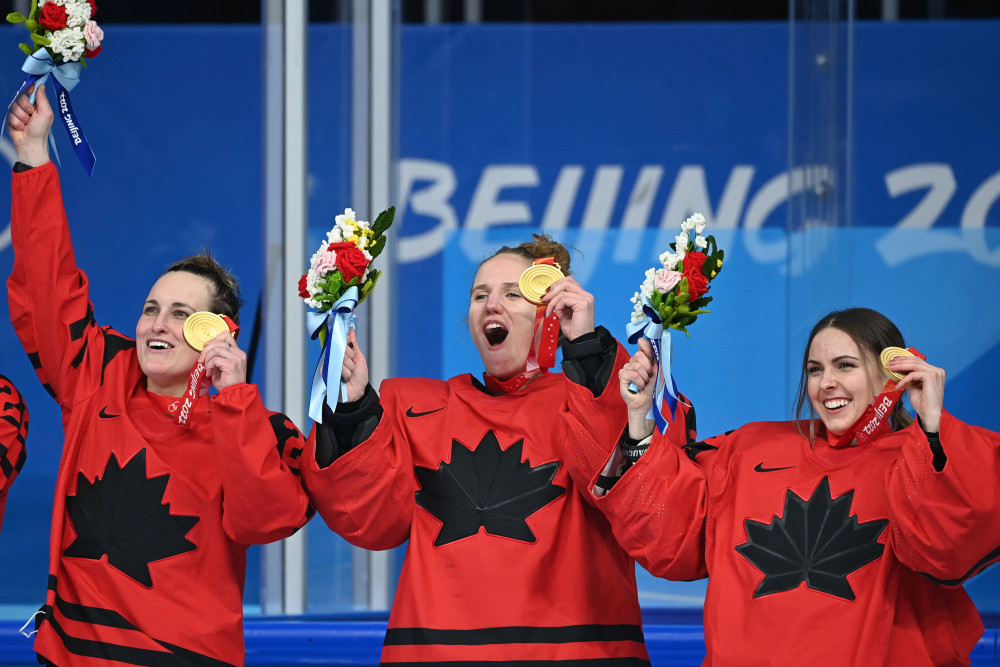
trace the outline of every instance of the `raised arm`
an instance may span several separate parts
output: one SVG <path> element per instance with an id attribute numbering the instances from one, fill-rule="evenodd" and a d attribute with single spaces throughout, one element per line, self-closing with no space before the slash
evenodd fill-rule
<path id="1" fill-rule="evenodd" d="M 407 441 L 396 425 L 394 400 L 384 407 L 378 393 L 369 385 L 366 359 L 353 331 L 349 334 L 342 375 L 348 386 L 348 402 L 338 404 L 336 413 L 324 405 L 323 422 L 314 424 L 301 464 L 302 480 L 311 502 L 330 529 L 356 546 L 380 550 L 400 546 L 409 536 L 410 524 L 415 507 L 412 465 Z"/>
<path id="2" fill-rule="evenodd" d="M 87 278 L 77 267 L 62 199 L 58 171 L 48 159 L 46 139 L 53 115 L 41 86 L 33 106 L 22 93 L 15 101 L 7 118 L 7 126 L 19 154 L 12 185 L 11 234 L 14 257 L 13 269 L 8 281 L 8 300 L 12 324 L 43 385 L 63 405 L 71 403 L 78 383 L 90 386 L 101 381 L 101 359 L 133 346 L 132 340 L 98 328 L 93 317 Z M 98 359 L 96 364 L 85 363 L 88 358 Z"/>

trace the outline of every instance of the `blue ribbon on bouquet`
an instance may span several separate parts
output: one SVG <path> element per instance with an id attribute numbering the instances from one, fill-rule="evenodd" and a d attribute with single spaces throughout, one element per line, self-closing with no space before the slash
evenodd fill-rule
<path id="1" fill-rule="evenodd" d="M 53 78 L 57 102 L 54 111 L 62 121 L 79 160 L 87 171 L 88 175 L 92 176 L 96 162 L 96 158 L 84 133 L 81 124 L 73 110 L 69 93 L 79 83 L 82 66 L 80 62 L 76 61 L 55 65 L 51 55 L 46 49 L 42 48 L 28 56 L 22 68 L 28 75 L 12 100 L 11 105 L 32 83 L 36 84 L 29 98 L 33 104 L 38 86 L 45 84 L 51 74 Z M 54 141 L 50 134 L 50 142 L 58 160 L 58 154 Z"/>
<path id="2" fill-rule="evenodd" d="M 672 366 L 672 341 L 669 330 L 664 327 L 655 307 L 647 296 L 643 295 L 641 299 L 643 316 L 637 320 L 629 322 L 626 326 L 629 344 L 636 344 L 641 337 L 645 336 L 651 342 L 657 362 L 657 373 L 654 383 L 654 399 L 647 418 L 653 418 L 660 433 L 665 433 L 668 423 L 661 411 L 661 405 L 665 401 L 669 407 L 672 417 L 676 417 L 676 407 L 678 400 L 678 394 L 676 384 L 670 370 Z M 635 390 L 634 385 L 630 385 L 630 390 Z"/>
<path id="3" fill-rule="evenodd" d="M 313 379 L 308 414 L 314 422 L 321 423 L 323 419 L 323 401 L 335 412 L 338 399 L 347 400 L 347 383 L 342 380 L 331 382 L 329 376 L 331 369 L 331 362 L 336 362 L 332 369 L 339 375 L 346 351 L 348 331 L 353 328 L 356 321 L 354 310 L 358 303 L 358 288 L 352 285 L 337 302 L 327 311 L 307 311 L 307 322 L 311 339 L 317 339 L 325 331 L 322 349 Z"/>

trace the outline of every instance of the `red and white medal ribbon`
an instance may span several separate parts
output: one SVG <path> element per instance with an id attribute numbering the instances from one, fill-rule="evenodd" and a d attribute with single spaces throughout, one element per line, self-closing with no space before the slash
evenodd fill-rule
<path id="1" fill-rule="evenodd" d="M 193 367 L 189 377 L 186 390 L 181 400 L 180 406 L 175 415 L 175 421 L 178 425 L 191 429 L 190 417 L 199 398 L 208 393 L 208 386 L 203 391 L 201 387 L 205 370 L 205 366 L 200 357 Z M 234 338 L 238 335 L 239 327 L 229 316 L 221 316 L 229 330 L 233 334 Z"/>
<path id="2" fill-rule="evenodd" d="M 904 390 L 894 388 L 899 380 L 889 379 L 884 386 L 881 393 L 872 400 L 858 420 L 830 446 L 837 448 L 849 446 L 856 438 L 858 446 L 863 446 L 890 430 L 891 426 L 889 418 L 896 403 L 900 398 Z M 926 355 L 919 353 L 916 349 L 911 347 L 907 351 L 924 360 Z M 887 367 L 883 366 L 888 375 Z"/>

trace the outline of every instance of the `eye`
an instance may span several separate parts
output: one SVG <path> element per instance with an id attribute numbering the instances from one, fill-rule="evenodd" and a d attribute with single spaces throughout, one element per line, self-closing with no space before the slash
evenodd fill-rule
<path id="1" fill-rule="evenodd" d="M 522 298 L 520 293 L 517 291 L 512 291 L 505 294 L 509 298 L 518 299 Z"/>
<path id="2" fill-rule="evenodd" d="M 179 319 L 183 319 L 187 318 L 189 314 L 187 311 L 181 310 L 178 310 L 174 311 L 173 316 Z"/>
<path id="3" fill-rule="evenodd" d="M 472 295 L 472 301 L 474 302 L 478 302 L 485 301 L 487 297 L 488 296 L 484 293 L 477 293 Z"/>
<path id="4" fill-rule="evenodd" d="M 841 361 L 837 368 L 842 369 L 852 369 L 858 367 L 855 363 L 851 361 Z"/>
<path id="5" fill-rule="evenodd" d="M 143 315 L 155 315 L 158 311 L 157 306 L 147 305 L 142 310 Z"/>
<path id="6" fill-rule="evenodd" d="M 815 375 L 821 372 L 821 367 L 817 365 L 811 365 L 806 367 L 806 373 L 809 375 Z"/>

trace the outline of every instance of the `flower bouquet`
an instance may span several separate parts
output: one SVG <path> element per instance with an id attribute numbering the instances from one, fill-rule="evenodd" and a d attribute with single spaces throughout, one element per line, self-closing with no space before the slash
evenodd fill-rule
<path id="1" fill-rule="evenodd" d="M 695 322 L 698 316 L 710 312 L 704 308 L 714 298 L 708 294 L 711 281 L 717 276 L 723 265 L 724 251 L 718 249 L 714 236 L 703 236 L 706 224 L 704 216 L 697 212 L 682 222 L 680 232 L 668 250 L 658 256 L 661 266 L 648 269 L 639 290 L 631 299 L 634 305 L 631 321 L 627 325 L 628 341 L 634 345 L 643 335 L 651 341 L 658 364 L 652 416 L 661 432 L 666 429 L 666 421 L 659 410 L 664 399 L 674 413 L 678 395 L 672 376 L 668 385 L 666 381 L 671 365 L 671 347 L 669 328 L 682 331 L 689 336 L 688 327 Z"/>
<path id="2" fill-rule="evenodd" d="M 378 215 L 374 223 L 358 220 L 354 211 L 348 207 L 342 215 L 336 216 L 335 224 L 311 259 L 308 271 L 299 278 L 298 295 L 313 309 L 307 313 L 310 337 L 319 340 L 322 346 L 321 357 L 314 374 L 308 415 L 316 422 L 322 422 L 324 401 L 335 412 L 338 396 L 333 387 L 338 385 L 327 381 L 332 367 L 338 374 L 346 351 L 347 334 L 355 322 L 354 308 L 371 293 L 382 271 L 371 268 L 371 263 L 384 249 L 386 241 L 384 234 L 393 223 L 395 207 L 391 207 Z M 339 397 L 346 400 L 346 383 L 340 382 Z"/>
<path id="3" fill-rule="evenodd" d="M 96 159 L 72 108 L 69 93 L 79 83 L 81 69 L 86 66 L 85 58 L 95 58 L 102 49 L 103 31 L 92 18 L 97 12 L 96 0 L 32 0 L 28 17 L 14 11 L 6 16 L 8 22 L 22 25 L 28 30 L 31 44 L 21 43 L 20 47 L 28 56 L 21 69 L 28 75 L 14 99 L 31 85 L 36 84 L 29 98 L 34 103 L 34 90 L 46 82 L 50 74 L 54 77 L 58 107 L 55 112 L 61 118 L 76 152 L 88 173 L 92 175 Z"/>

